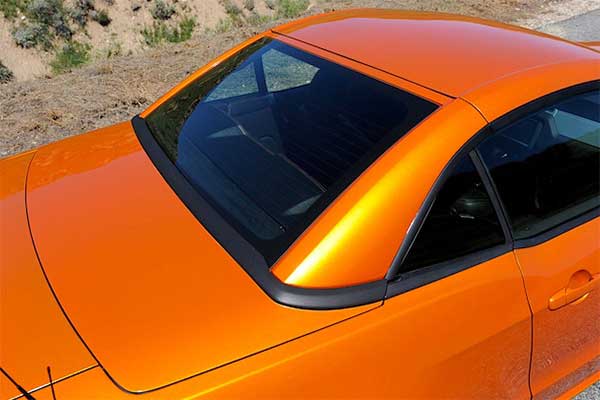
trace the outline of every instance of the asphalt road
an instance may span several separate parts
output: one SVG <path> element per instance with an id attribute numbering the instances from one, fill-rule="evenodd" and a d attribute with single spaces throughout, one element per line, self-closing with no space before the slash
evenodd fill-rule
<path id="1" fill-rule="evenodd" d="M 538 30 L 557 36 L 566 38 L 573 41 L 600 41 L 600 8 L 599 8 L 590 12 L 583 14 L 561 21 L 547 25 L 538 28 Z M 595 398 L 600 400 L 600 397 Z"/>

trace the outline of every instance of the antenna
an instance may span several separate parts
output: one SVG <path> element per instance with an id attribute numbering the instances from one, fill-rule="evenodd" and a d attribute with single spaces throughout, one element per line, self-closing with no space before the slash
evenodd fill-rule
<path id="1" fill-rule="evenodd" d="M 53 400 L 56 400 L 55 392 L 53 384 L 53 380 L 51 374 L 51 370 L 50 366 L 47 366 L 47 372 L 50 384 L 51 391 Z"/>

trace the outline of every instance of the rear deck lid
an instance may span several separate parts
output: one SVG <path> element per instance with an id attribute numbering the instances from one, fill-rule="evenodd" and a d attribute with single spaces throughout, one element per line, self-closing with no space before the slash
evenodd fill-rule
<path id="1" fill-rule="evenodd" d="M 141 147 L 129 122 L 110 128 L 70 139 L 40 150 L 33 161 L 28 182 L 28 203 L 33 237 L 44 268 L 61 304 L 80 335 L 98 361 L 115 381 L 127 390 L 140 392 L 158 388 L 217 367 L 314 331 L 374 307 L 370 305 L 341 310 L 323 311 L 300 310 L 279 305 L 268 297 L 193 216 L 163 179 Z"/>

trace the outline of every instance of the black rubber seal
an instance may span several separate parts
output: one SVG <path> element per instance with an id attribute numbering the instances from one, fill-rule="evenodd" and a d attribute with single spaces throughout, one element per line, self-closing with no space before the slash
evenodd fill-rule
<path id="1" fill-rule="evenodd" d="M 271 299 L 280 304 L 292 307 L 306 309 L 323 310 L 347 308 L 382 301 L 385 295 L 388 282 L 384 279 L 364 284 L 342 288 L 320 289 L 302 288 L 288 285 L 282 282 L 272 274 L 266 261 L 261 254 L 223 219 L 220 215 L 190 184 L 167 156 L 152 135 L 145 122 L 141 117 L 137 116 L 132 119 L 133 127 L 139 141 L 156 168 L 185 205 L 196 218 Z"/>

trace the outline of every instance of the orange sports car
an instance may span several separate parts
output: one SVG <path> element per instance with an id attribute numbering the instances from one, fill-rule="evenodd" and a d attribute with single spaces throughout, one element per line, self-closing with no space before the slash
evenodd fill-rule
<path id="1" fill-rule="evenodd" d="M 451 15 L 373 10 L 354 10 L 309 17 L 258 35 L 209 63 L 130 121 L 1 160 L 1 399 L 39 399 L 374 398 L 527 399 L 568 398 L 600 378 L 600 43 L 581 44 L 498 23 Z"/>

